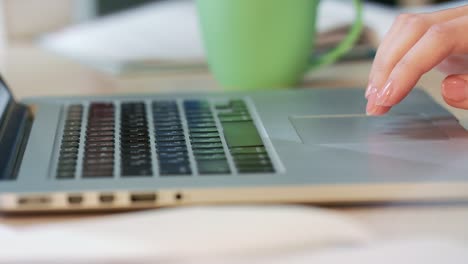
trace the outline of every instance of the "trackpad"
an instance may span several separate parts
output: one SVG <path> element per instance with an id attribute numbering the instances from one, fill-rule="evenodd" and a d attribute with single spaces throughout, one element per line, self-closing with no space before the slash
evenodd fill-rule
<path id="1" fill-rule="evenodd" d="M 333 115 L 329 116 L 296 116 L 290 117 L 290 120 L 303 143 L 310 144 L 360 143 L 374 143 L 429 140 L 447 140 L 448 136 L 444 134 L 441 130 L 432 124 L 430 120 L 422 116 L 413 115 L 395 116 L 371 117 L 364 115 Z"/>

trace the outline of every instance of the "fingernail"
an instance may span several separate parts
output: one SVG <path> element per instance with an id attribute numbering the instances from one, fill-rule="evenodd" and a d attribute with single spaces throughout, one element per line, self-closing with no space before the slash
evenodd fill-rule
<path id="1" fill-rule="evenodd" d="M 393 87 L 393 83 L 390 79 L 390 81 L 387 81 L 387 82 L 383 88 L 377 93 L 376 104 L 376 105 L 383 106 L 392 106 L 389 104 L 389 100 L 394 88 Z"/>
<path id="2" fill-rule="evenodd" d="M 375 104 L 375 94 L 370 94 L 370 96 L 369 96 L 366 108 L 366 113 L 368 116 L 372 116 L 374 114 L 377 107 Z"/>
<path id="3" fill-rule="evenodd" d="M 377 92 L 377 88 L 375 86 L 374 87 L 372 83 L 369 83 L 369 84 L 366 90 L 365 97 L 365 98 L 369 98 L 369 96 Z"/>
<path id="4" fill-rule="evenodd" d="M 456 102 L 460 102 L 466 100 L 467 96 L 467 92 L 468 88 L 467 83 L 464 79 L 458 78 L 449 78 L 449 79 L 443 82 L 443 93 L 445 97 L 451 100 Z"/>

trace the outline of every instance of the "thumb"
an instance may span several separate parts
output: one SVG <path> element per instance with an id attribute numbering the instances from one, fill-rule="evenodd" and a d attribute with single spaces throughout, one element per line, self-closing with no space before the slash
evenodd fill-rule
<path id="1" fill-rule="evenodd" d="M 445 78 L 445 79 L 442 83 L 442 94 L 445 101 L 450 105 L 454 107 L 464 109 L 468 109 L 468 74 L 462 74 L 458 75 L 451 75 Z"/>

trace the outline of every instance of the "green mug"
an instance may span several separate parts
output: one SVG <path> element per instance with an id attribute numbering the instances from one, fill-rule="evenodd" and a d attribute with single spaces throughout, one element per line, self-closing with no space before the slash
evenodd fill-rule
<path id="1" fill-rule="evenodd" d="M 351 49 L 354 43 L 358 38 L 362 29 L 362 4 L 360 0 L 354 0 L 354 4 L 357 11 L 356 19 L 347 36 L 338 46 L 329 52 L 317 58 L 311 59 L 311 50 L 315 43 L 317 11 L 319 0 L 197 0 L 197 8 L 209 65 L 219 83 L 224 87 L 230 89 L 253 89 L 287 87 L 295 86 L 308 70 L 314 69 L 331 63 Z"/>

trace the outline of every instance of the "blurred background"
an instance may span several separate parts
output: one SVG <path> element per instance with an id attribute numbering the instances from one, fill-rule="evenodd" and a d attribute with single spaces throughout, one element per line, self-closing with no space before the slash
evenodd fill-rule
<path id="1" fill-rule="evenodd" d="M 163 73 L 177 71 L 207 70 L 207 65 L 199 28 L 194 0 L 0 0 L 0 71 L 2 67 L 3 56 L 9 55 L 8 47 L 26 44 L 80 63 L 85 66 L 111 75 L 145 73 Z M 404 12 L 427 12 L 468 3 L 468 1 L 426 0 L 364 0 L 364 20 L 365 28 L 357 45 L 341 60 L 371 59 L 379 43 L 399 13 Z M 312 56 L 322 53 L 335 46 L 346 34 L 355 17 L 355 12 L 352 0 L 322 0 L 319 7 L 318 26 L 319 35 Z"/>
<path id="2" fill-rule="evenodd" d="M 72 24 L 86 21 L 139 6 L 143 4 L 173 0 L 1 0 L 0 2 L 3 6 L 3 20 L 6 36 L 8 41 L 23 40 L 30 40 L 45 32 L 55 31 Z M 391 6 L 413 6 L 434 3 L 449 2 L 446 0 L 374 0 L 368 2 L 377 2 Z"/>

